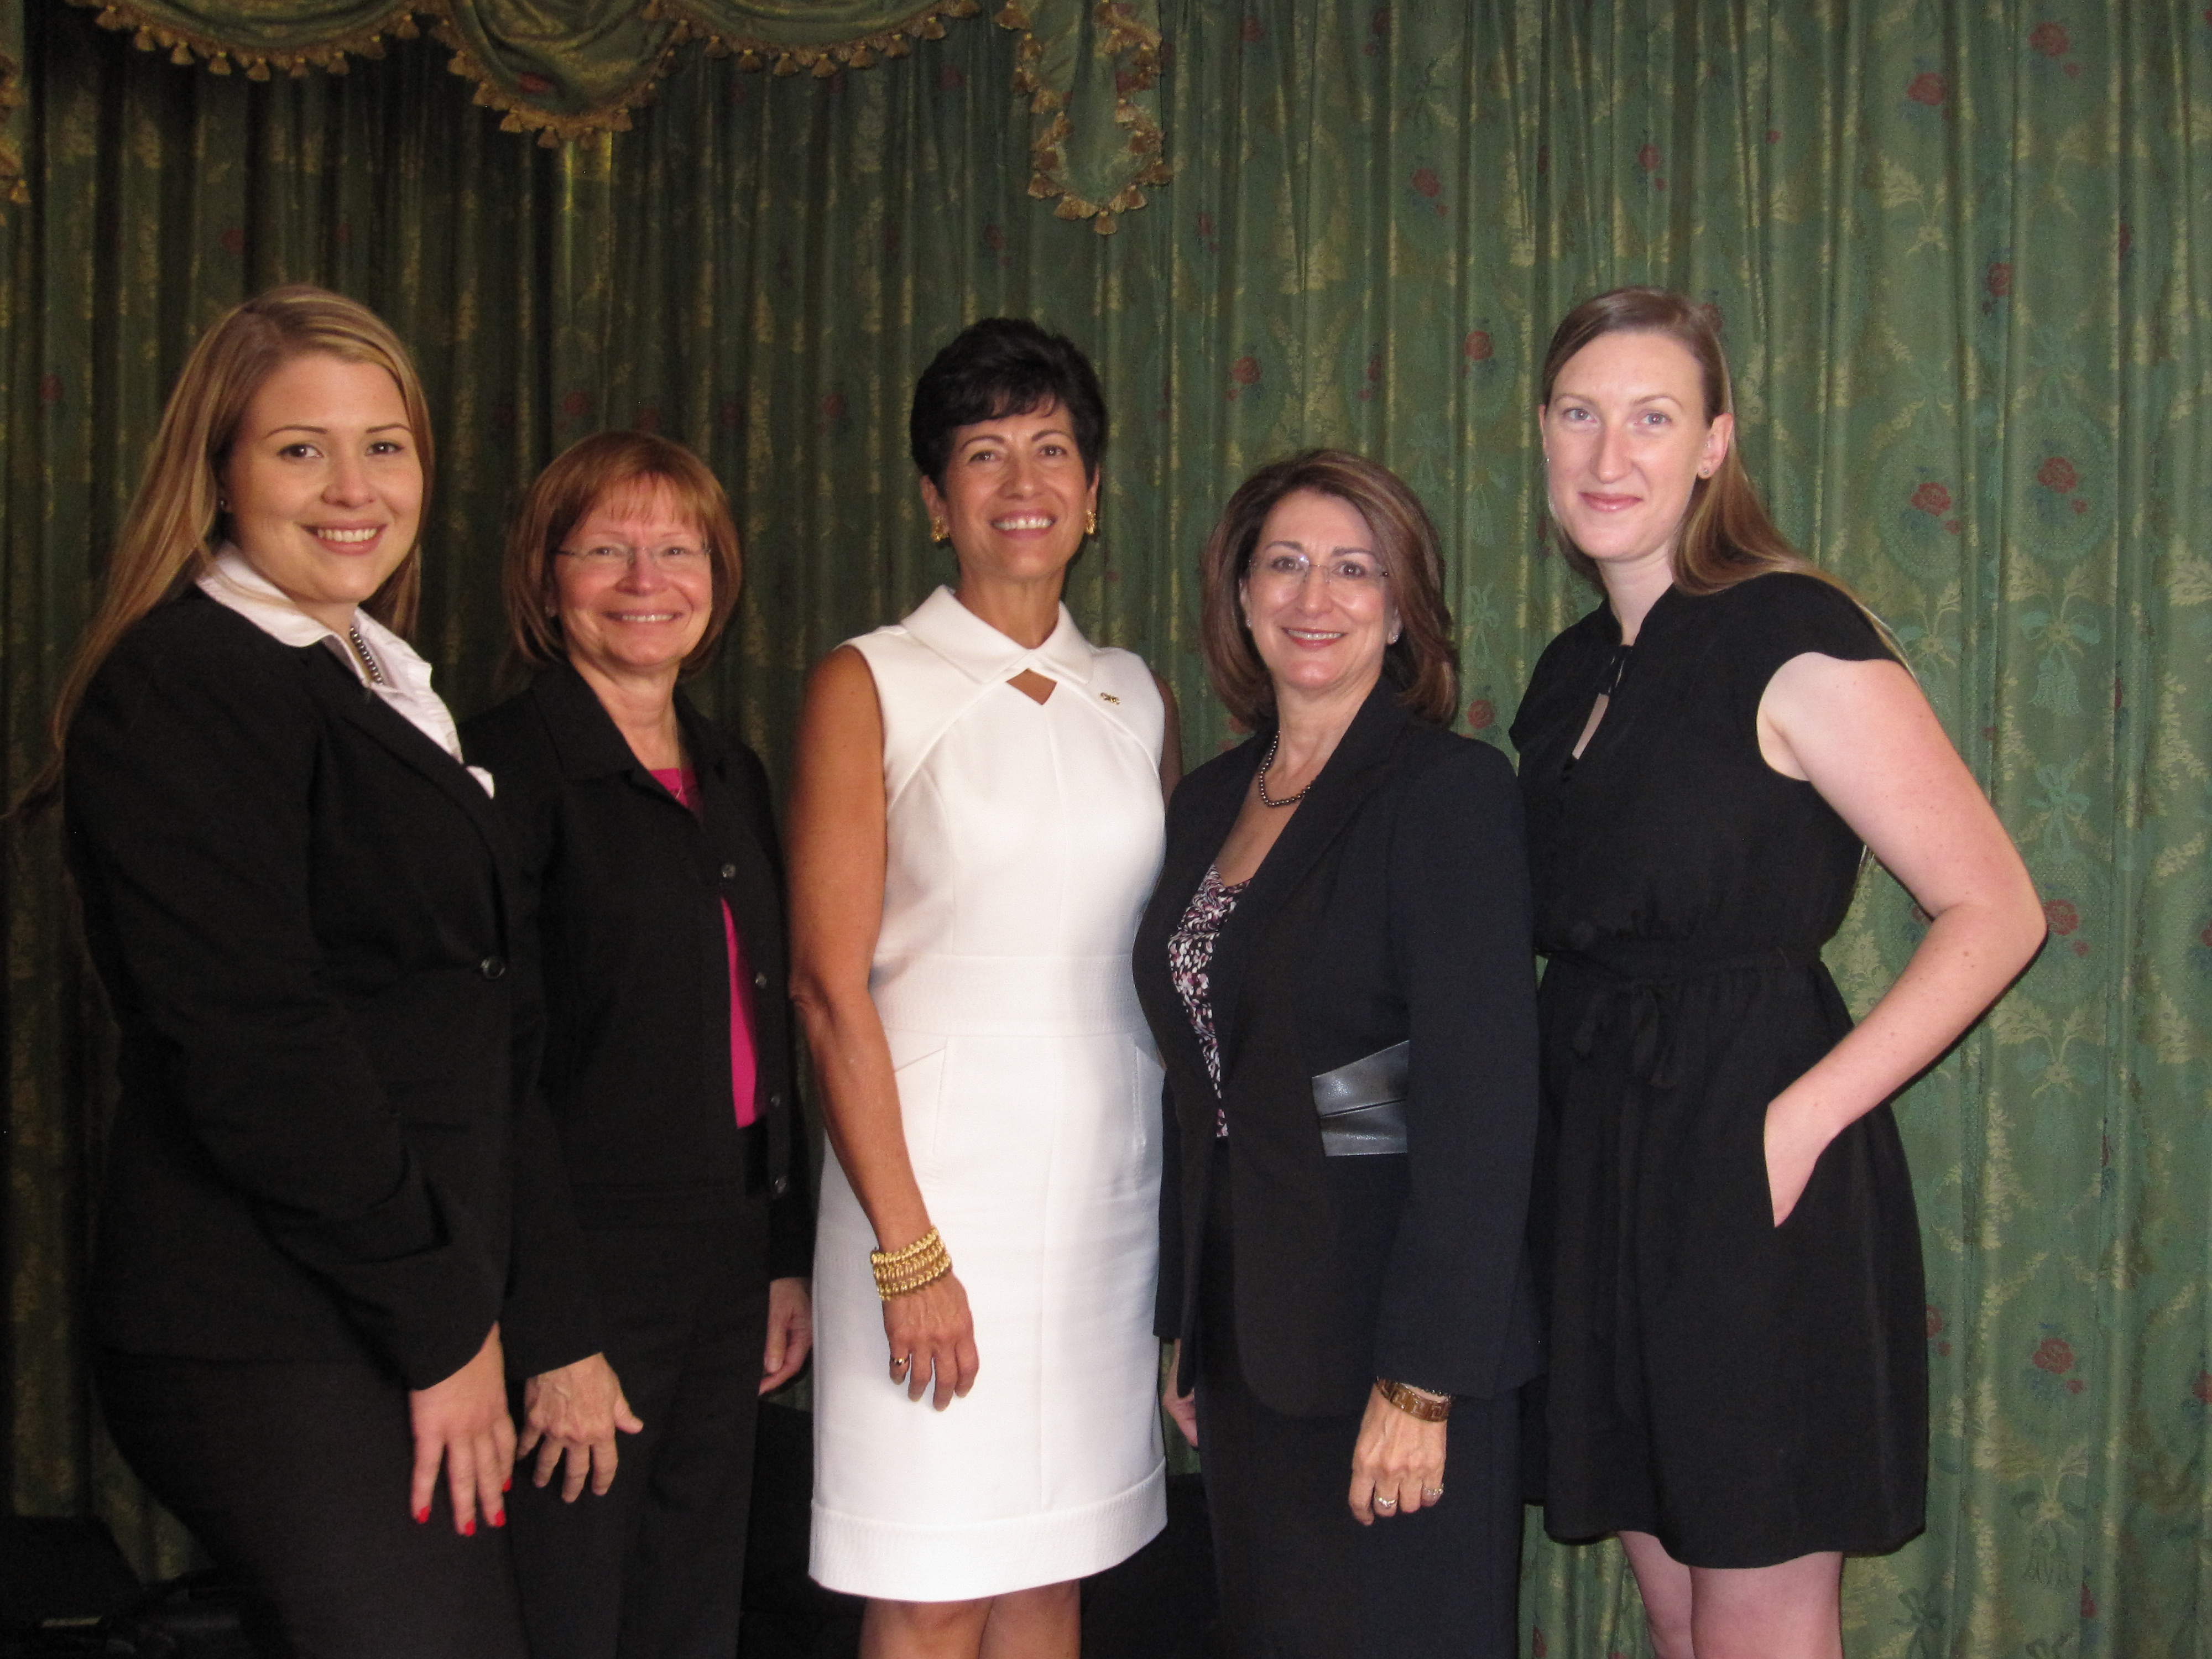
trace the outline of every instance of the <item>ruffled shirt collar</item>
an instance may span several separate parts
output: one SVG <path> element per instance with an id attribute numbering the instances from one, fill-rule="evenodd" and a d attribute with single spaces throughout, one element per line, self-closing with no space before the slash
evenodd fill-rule
<path id="1" fill-rule="evenodd" d="M 1046 640 L 1034 649 L 1021 645 L 966 608 L 949 587 L 939 586 L 902 624 L 910 634 L 979 683 L 1005 681 L 1030 670 L 1053 680 L 1079 685 L 1088 684 L 1093 671 L 1094 648 L 1081 633 L 1064 603 L 1059 606 L 1056 626 Z"/>
<path id="2" fill-rule="evenodd" d="M 225 543 L 218 549 L 211 566 L 196 583 L 204 593 L 246 618 L 278 641 L 297 647 L 325 643 L 361 682 L 458 762 L 463 755 L 453 716 L 432 684 L 432 668 L 406 641 L 357 607 L 351 618 L 385 677 L 383 684 L 372 680 L 346 640 L 326 624 L 301 610 L 248 562 L 234 544 Z M 473 766 L 467 769 L 490 794 L 494 787 L 490 773 Z"/>

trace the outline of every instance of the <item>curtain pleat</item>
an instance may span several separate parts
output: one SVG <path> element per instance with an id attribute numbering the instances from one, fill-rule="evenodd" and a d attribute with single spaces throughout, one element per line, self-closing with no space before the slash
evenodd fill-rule
<path id="1" fill-rule="evenodd" d="M 1032 201 L 1010 32 L 969 25 L 864 71 L 778 78 L 691 53 L 632 131 L 545 150 L 501 131 L 426 41 L 333 77 L 254 82 L 170 66 L 58 3 L 31 6 L 24 27 L 27 204 L 0 216 L 0 706 L 10 789 L 38 763 L 46 701 L 83 617 L 166 390 L 193 335 L 225 306 L 276 281 L 321 280 L 377 306 L 420 353 L 439 429 L 422 641 L 464 714 L 494 697 L 501 653 L 496 578 L 502 519 L 538 467 L 604 425 L 649 426 L 700 449 L 732 489 L 749 564 L 731 645 L 696 690 L 784 772 L 806 667 L 840 640 L 899 615 L 951 572 L 919 510 L 903 422 L 915 374 L 965 320 L 1016 311 L 1071 332 L 1097 359 L 1115 417 L 1098 538 L 1074 568 L 1068 600 L 1094 636 L 1140 651 L 1176 688 L 1194 762 L 1231 739 L 1195 656 L 1195 556 L 1228 491 L 1255 464 L 1311 442 L 1373 452 L 1416 485 L 1446 535 L 1467 678 L 1461 729 L 1499 744 L 1537 650 L 1594 599 L 1546 553 L 1532 404 L 1547 331 L 1576 299 L 1626 280 L 1680 285 L 1722 308 L 1747 460 L 1785 530 L 1884 616 L 2043 888 L 2052 938 L 2020 985 L 1899 1107 L 1923 1206 L 1934 1419 L 1929 1531 L 1899 1553 L 1846 1567 L 1847 1647 L 1855 1656 L 2204 1655 L 2212 1578 L 2212 23 L 2180 0 L 2111 8 L 1597 0 L 1381 7 L 1359 0 L 1228 7 L 1169 0 L 1158 105 L 1176 180 L 1103 237 Z M 8 1261 L 15 1507 L 106 1516 L 149 1571 L 187 1558 L 100 1439 L 86 1394 L 81 1297 L 112 1068 L 112 1036 L 74 941 L 52 824 L 7 830 Z M 1553 1547 L 1532 1520 L 1522 1617 L 1530 1655 L 1643 1653 L 1640 1608 L 1614 1547 Z M 1829 960 L 1863 1010 L 1923 933 L 1909 896 L 1875 866 Z"/>

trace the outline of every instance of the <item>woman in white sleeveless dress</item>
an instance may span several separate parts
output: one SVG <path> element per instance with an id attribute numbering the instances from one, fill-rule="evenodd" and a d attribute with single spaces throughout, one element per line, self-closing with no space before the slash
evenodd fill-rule
<path id="1" fill-rule="evenodd" d="M 979 322 L 940 352 L 917 386 L 910 434 L 935 537 L 953 543 L 960 575 L 906 618 L 833 652 L 809 685 L 792 813 L 793 988 L 812 1046 L 830 1143 L 817 1247 L 816 1474 L 811 1571 L 826 1587 L 868 1597 L 863 1655 L 1036 1659 L 1078 1650 L 1078 1580 L 1129 1556 L 1164 1525 L 1164 1473 L 1153 1393 L 1159 1072 L 1128 972 L 1130 943 L 1161 858 L 1164 790 L 1178 767 L 1170 705 L 1139 658 L 1089 644 L 1059 600 L 1066 568 L 1094 520 L 1105 416 L 1094 373 L 1073 344 L 1023 320 Z"/>

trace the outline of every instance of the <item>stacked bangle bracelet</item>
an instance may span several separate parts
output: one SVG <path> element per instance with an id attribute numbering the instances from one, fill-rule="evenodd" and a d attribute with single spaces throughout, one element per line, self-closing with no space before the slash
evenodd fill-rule
<path id="1" fill-rule="evenodd" d="M 1390 1405 L 1421 1420 L 1433 1422 L 1447 1420 L 1453 1401 L 1449 1395 L 1434 1396 L 1400 1382 L 1377 1376 L 1375 1388 Z"/>
<path id="2" fill-rule="evenodd" d="M 879 1297 L 886 1301 L 921 1289 L 950 1274 L 952 1266 L 939 1231 L 933 1227 L 928 1232 L 896 1251 L 871 1251 L 870 1261 Z"/>

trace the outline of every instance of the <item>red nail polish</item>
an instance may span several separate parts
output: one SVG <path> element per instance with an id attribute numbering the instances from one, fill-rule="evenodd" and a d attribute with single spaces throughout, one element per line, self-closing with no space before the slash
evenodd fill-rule
<path id="1" fill-rule="evenodd" d="M 501 1489 L 503 1495 L 512 1490 L 513 1480 L 511 1473 L 503 1478 Z"/>
<path id="2" fill-rule="evenodd" d="M 430 1507 L 427 1504 L 414 1511 L 414 1520 L 418 1524 L 427 1523 L 430 1516 Z"/>
<path id="3" fill-rule="evenodd" d="M 491 1525 L 495 1528 L 503 1528 L 506 1522 L 506 1517 L 503 1511 L 491 1516 Z"/>
<path id="4" fill-rule="evenodd" d="M 461 1529 L 462 1536 L 472 1536 L 476 1530 L 476 1522 L 472 1518 L 463 1523 Z"/>

